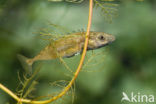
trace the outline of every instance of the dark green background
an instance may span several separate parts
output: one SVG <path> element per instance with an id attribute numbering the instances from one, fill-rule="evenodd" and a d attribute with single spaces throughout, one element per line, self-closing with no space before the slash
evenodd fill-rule
<path id="1" fill-rule="evenodd" d="M 75 84 L 75 96 L 74 104 L 130 104 L 127 102 L 121 102 L 122 92 L 126 92 L 130 96 L 131 92 L 156 96 L 156 48 L 156 6 L 154 0 L 148 0 L 144 2 L 120 2 L 118 9 L 118 17 L 114 18 L 113 19 L 112 23 L 107 22 L 101 14 L 100 9 L 94 9 L 92 27 L 91 31 L 100 31 L 112 34 L 116 36 L 116 41 L 105 48 L 98 49 L 93 52 L 95 54 L 100 52 L 100 55 L 96 55 L 84 70 L 92 71 L 91 72 L 81 71 Z M 88 2 L 84 2 L 80 4 L 77 4 L 62 2 L 55 3 L 44 0 L 1 0 L 0 3 L 0 82 L 10 89 L 15 92 L 19 82 L 17 75 L 18 70 L 22 74 L 24 71 L 16 56 L 20 53 L 28 57 L 33 57 L 43 48 L 47 45 L 47 41 L 41 40 L 37 35 L 32 33 L 39 31 L 39 29 L 48 25 L 49 21 L 55 24 L 60 25 L 70 30 L 70 31 L 82 29 L 86 29 L 88 16 Z M 58 89 L 49 85 L 49 84 L 55 81 L 64 80 L 70 81 L 68 80 L 72 79 L 65 74 L 72 74 L 65 69 L 63 65 L 57 60 L 53 60 L 49 61 L 44 61 L 41 70 L 38 75 L 38 84 L 34 93 L 35 96 L 39 96 L 51 94 Z M 0 104 L 4 104 L 8 103 L 11 104 L 17 103 L 12 98 L 1 90 L 0 91 Z M 71 58 L 64 59 L 67 64 L 74 71 L 79 63 L 80 55 Z M 71 104 L 71 97 L 69 93 L 68 97 L 53 103 Z M 87 53 L 88 58 L 92 56 L 92 52 L 91 51 Z M 93 67 L 92 64 L 96 64 Z M 145 102 L 141 104 L 146 104 Z"/>

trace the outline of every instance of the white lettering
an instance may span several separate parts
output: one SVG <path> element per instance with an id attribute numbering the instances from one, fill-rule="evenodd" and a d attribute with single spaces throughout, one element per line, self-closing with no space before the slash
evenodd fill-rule
<path id="1" fill-rule="evenodd" d="M 123 96 L 121 100 L 122 103 L 122 101 L 135 102 L 147 102 L 145 103 L 150 102 L 155 102 L 154 95 L 144 95 L 146 94 L 142 95 L 141 93 L 134 94 L 132 91 L 130 98 L 125 92 L 122 92 Z"/>

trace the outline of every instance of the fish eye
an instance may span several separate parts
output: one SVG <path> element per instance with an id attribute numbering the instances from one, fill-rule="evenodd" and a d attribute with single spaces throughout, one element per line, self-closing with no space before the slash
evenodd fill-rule
<path id="1" fill-rule="evenodd" d="M 98 39 L 103 40 L 105 40 L 105 37 L 102 35 L 101 34 L 98 38 Z"/>

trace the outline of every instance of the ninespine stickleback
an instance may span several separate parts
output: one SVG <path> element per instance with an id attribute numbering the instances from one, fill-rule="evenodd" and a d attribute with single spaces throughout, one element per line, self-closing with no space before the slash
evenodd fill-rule
<path id="1" fill-rule="evenodd" d="M 30 71 L 32 66 L 32 65 L 35 61 L 42 60 L 48 60 L 55 59 L 61 57 L 71 57 L 78 53 L 82 52 L 85 40 L 85 36 L 86 32 L 76 32 L 78 33 L 74 33 L 67 35 L 66 35 L 56 40 L 47 46 L 42 50 L 36 56 L 32 58 L 27 58 L 21 55 L 18 55 L 20 60 L 21 60 L 24 67 L 27 65 L 27 67 Z M 98 48 L 103 47 L 111 43 L 115 40 L 115 37 L 112 35 L 102 32 L 90 32 L 90 34 L 88 44 L 87 50 L 93 50 Z"/>

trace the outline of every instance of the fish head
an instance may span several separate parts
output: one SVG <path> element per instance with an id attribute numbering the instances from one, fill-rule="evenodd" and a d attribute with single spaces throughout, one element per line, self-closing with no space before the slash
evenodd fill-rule
<path id="1" fill-rule="evenodd" d="M 90 32 L 89 41 L 88 46 L 88 50 L 91 50 L 103 47 L 113 42 L 114 40 L 115 42 L 115 36 L 102 32 Z"/>

